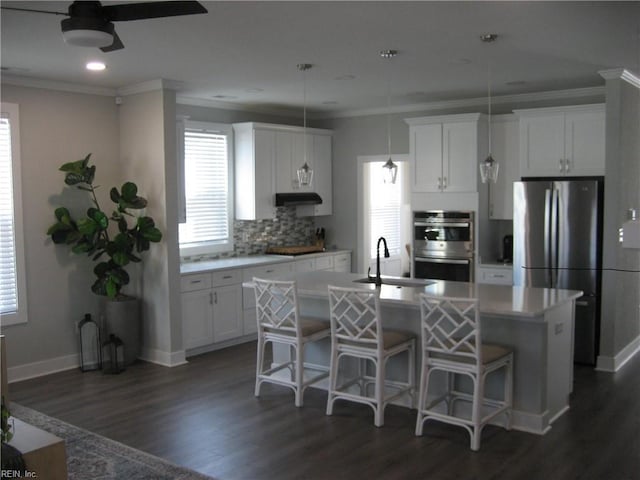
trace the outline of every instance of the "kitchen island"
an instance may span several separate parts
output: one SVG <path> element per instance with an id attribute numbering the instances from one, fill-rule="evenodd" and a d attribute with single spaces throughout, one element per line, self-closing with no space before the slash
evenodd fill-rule
<path id="1" fill-rule="evenodd" d="M 370 283 L 360 283 L 366 275 L 360 274 L 317 271 L 284 275 L 277 279 L 296 280 L 302 314 L 328 320 L 329 313 L 327 285 L 372 289 L 379 288 L 384 327 L 412 332 L 419 337 L 419 293 L 424 293 L 440 296 L 478 298 L 482 325 L 482 340 L 512 347 L 514 351 L 514 397 L 512 428 L 538 434 L 545 434 L 553 422 L 569 408 L 569 396 L 572 390 L 573 374 L 573 339 L 575 300 L 582 295 L 582 291 L 507 286 L 457 282 L 383 278 L 386 283 L 378 287 Z M 327 367 L 329 344 L 327 340 L 307 349 L 305 363 L 318 368 Z M 500 392 L 502 378 L 489 376 L 487 383 L 487 393 Z M 275 349 L 274 362 L 283 361 L 288 354 L 286 349 Z M 398 362 L 389 364 L 388 372 L 391 377 Z M 252 288 L 251 282 L 244 282 L 246 288 Z M 416 365 L 420 365 L 420 351 L 418 354 Z"/>

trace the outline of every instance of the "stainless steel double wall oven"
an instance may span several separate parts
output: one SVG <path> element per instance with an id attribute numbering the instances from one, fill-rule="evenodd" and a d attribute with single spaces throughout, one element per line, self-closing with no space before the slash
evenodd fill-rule
<path id="1" fill-rule="evenodd" d="M 458 211 L 422 211 L 413 213 L 413 244 L 412 273 L 413 277 L 446 280 L 474 282 L 474 213 Z"/>

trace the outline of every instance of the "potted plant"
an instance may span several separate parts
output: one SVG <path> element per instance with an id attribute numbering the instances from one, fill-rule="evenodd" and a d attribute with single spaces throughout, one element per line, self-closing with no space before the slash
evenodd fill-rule
<path id="1" fill-rule="evenodd" d="M 81 219 L 75 220 L 67 208 L 59 207 L 54 211 L 56 222 L 46 231 L 55 244 L 69 246 L 74 254 L 87 254 L 97 263 L 94 268 L 95 280 L 90 289 L 96 294 L 107 297 L 108 301 L 105 303 L 108 334 L 113 333 L 124 341 L 126 356 L 125 363 L 132 363 L 138 355 L 139 345 L 139 319 L 137 301 L 120 291 L 131 281 L 125 268 L 131 263 L 141 262 L 140 253 L 149 250 L 151 243 L 159 242 L 162 238 L 162 234 L 156 227 L 153 219 L 145 215 L 136 216 L 131 211 L 145 209 L 148 200 L 138 195 L 137 184 L 130 182 L 124 183 L 119 191 L 115 186 L 110 191 L 110 199 L 116 205 L 110 215 L 101 208 L 95 192 L 99 186 L 94 184 L 96 167 L 89 164 L 91 153 L 83 159 L 63 164 L 59 170 L 65 173 L 64 181 L 66 185 L 88 192 L 92 205 Z M 135 302 L 135 311 L 131 313 L 131 306 L 122 307 L 125 302 Z M 134 316 L 134 321 L 123 319 L 129 309 L 129 316 Z M 137 335 L 137 339 L 129 338 L 133 335 Z"/>

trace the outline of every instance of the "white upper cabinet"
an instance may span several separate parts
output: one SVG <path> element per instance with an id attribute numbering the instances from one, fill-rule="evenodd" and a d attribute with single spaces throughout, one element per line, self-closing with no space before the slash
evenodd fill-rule
<path id="1" fill-rule="evenodd" d="M 520 180 L 519 143 L 519 124 L 517 116 L 510 114 L 493 116 L 491 122 L 491 138 L 493 158 L 499 163 L 499 170 L 497 182 L 489 184 L 489 218 L 496 219 L 513 220 L 513 182 Z"/>
<path id="2" fill-rule="evenodd" d="M 520 173 L 522 177 L 551 176 L 600 176 L 605 174 L 605 113 L 603 104 L 519 110 L 514 111 L 520 118 Z"/>
<path id="3" fill-rule="evenodd" d="M 298 207 L 298 215 L 330 215 L 332 211 L 332 185 L 331 172 L 332 158 L 331 139 L 332 131 L 312 128 L 305 129 L 299 127 L 273 124 L 253 123 L 234 124 L 236 169 L 236 218 L 244 221 L 275 218 L 275 193 L 293 193 L 314 192 L 319 194 L 323 201 L 321 205 L 304 206 Z M 314 172 L 311 186 L 302 186 L 298 184 L 297 171 L 305 161 L 305 147 L 306 149 L 306 162 Z"/>
<path id="4" fill-rule="evenodd" d="M 446 193 L 477 192 L 477 173 L 479 158 L 479 125 L 480 114 L 465 114 L 433 117 L 425 117 L 405 119 L 410 126 L 410 155 L 412 192 Z"/>
<path id="5" fill-rule="evenodd" d="M 275 174 L 275 150 L 276 140 L 274 131 L 258 127 L 257 124 L 249 123 L 233 124 L 234 131 L 235 159 L 235 218 L 241 220 L 252 220 L 271 219 L 276 217 L 275 200 L 276 187 Z"/>

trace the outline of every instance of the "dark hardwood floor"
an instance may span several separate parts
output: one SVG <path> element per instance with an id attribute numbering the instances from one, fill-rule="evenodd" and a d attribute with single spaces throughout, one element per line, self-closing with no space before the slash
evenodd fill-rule
<path id="1" fill-rule="evenodd" d="M 558 479 L 640 480 L 640 354 L 615 374 L 599 373 L 590 368 L 577 366 L 570 411 L 555 422 L 548 435 L 540 436 L 490 426 L 484 429 L 480 453 L 470 451 L 468 433 L 459 427 L 427 422 L 424 437 L 414 437 L 415 412 L 399 407 L 388 407 L 383 428 L 373 426 L 372 410 L 366 406 L 337 401 L 334 416 L 325 416 L 326 392 L 307 389 L 304 408 L 294 407 L 292 391 L 283 387 L 264 385 L 259 400 L 253 396 L 255 357 L 255 342 L 191 358 L 189 364 L 171 369 L 140 362 L 119 375 L 104 375 L 98 372 L 84 373 L 74 370 L 11 384 L 9 390 L 13 401 L 139 449 L 220 479 L 260 480 L 265 479 Z"/>

